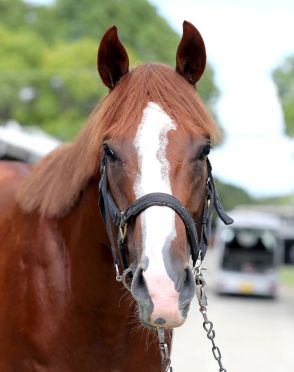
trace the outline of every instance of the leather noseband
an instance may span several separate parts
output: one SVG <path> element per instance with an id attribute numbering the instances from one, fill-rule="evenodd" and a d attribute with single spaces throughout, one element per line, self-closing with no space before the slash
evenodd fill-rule
<path id="1" fill-rule="evenodd" d="M 197 222 L 193 220 L 191 214 L 177 198 L 169 194 L 163 193 L 150 193 L 141 197 L 134 202 L 123 211 L 120 211 L 113 199 L 108 187 L 107 170 L 107 156 L 105 153 L 101 165 L 101 177 L 99 185 L 99 206 L 107 231 L 110 241 L 112 254 L 118 280 L 120 278 L 119 271 L 119 260 L 116 253 L 118 248 L 123 266 L 124 271 L 128 269 L 128 265 L 126 257 L 126 230 L 128 222 L 135 218 L 142 212 L 148 208 L 154 206 L 164 206 L 173 209 L 180 217 L 184 223 L 191 251 L 191 255 L 194 267 L 198 258 L 202 261 L 207 251 L 211 229 L 212 209 L 214 208 L 221 220 L 227 225 L 232 224 L 233 220 L 225 212 L 219 199 L 212 174 L 212 166 L 207 158 L 207 167 L 208 175 L 206 185 L 206 192 L 204 208 L 202 216 L 200 239 L 198 236 L 196 226 Z M 113 235 L 112 222 L 118 230 L 118 235 L 117 244 L 115 244 Z"/>
<path id="2" fill-rule="evenodd" d="M 208 246 L 211 227 L 212 211 L 213 207 L 220 219 L 227 225 L 233 223 L 233 219 L 228 216 L 224 210 L 219 198 L 211 171 L 212 169 L 209 161 L 207 158 L 207 174 L 205 202 L 202 216 L 200 240 L 198 237 L 196 226 L 197 222 L 194 221 L 190 213 L 179 200 L 172 195 L 158 192 L 147 194 L 138 199 L 123 211 L 120 211 L 114 201 L 108 188 L 107 173 L 107 156 L 105 153 L 101 165 L 101 177 L 99 185 L 99 206 L 102 217 L 104 221 L 111 245 L 111 250 L 117 275 L 119 277 L 119 261 L 117 255 L 117 248 L 119 251 L 124 270 L 128 269 L 128 265 L 126 257 L 126 228 L 128 223 L 146 209 L 155 206 L 162 206 L 171 208 L 180 216 L 185 226 L 191 251 L 191 255 L 194 267 L 198 258 L 202 261 L 206 253 Z M 118 235 L 117 244 L 115 244 L 113 235 L 112 222 L 118 230 Z"/>

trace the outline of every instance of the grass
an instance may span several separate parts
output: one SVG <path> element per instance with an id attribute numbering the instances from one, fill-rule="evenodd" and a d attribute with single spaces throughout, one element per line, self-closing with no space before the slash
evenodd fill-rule
<path id="1" fill-rule="evenodd" d="M 286 286 L 294 288 L 294 266 L 285 266 L 281 268 L 280 273 L 281 282 Z"/>

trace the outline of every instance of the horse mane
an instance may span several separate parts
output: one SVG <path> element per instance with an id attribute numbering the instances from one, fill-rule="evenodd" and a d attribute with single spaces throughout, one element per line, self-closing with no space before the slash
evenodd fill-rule
<path id="1" fill-rule="evenodd" d="M 39 162 L 21 186 L 17 195 L 17 200 L 24 211 L 29 213 L 35 211 L 49 217 L 61 217 L 68 213 L 90 180 L 94 177 L 99 177 L 99 170 L 102 142 L 106 136 L 123 136 L 140 122 L 143 111 L 149 101 L 153 101 L 160 105 L 165 112 L 183 129 L 193 133 L 208 135 L 213 141 L 219 133 L 212 119 L 192 86 L 169 66 L 158 64 L 144 64 L 135 68 L 123 77 L 117 85 L 100 104 L 95 107 L 89 119 L 88 123 L 73 143 L 62 145 Z"/>

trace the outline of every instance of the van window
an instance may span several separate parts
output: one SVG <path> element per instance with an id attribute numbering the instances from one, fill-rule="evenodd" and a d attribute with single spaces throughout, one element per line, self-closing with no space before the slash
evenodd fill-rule
<path id="1" fill-rule="evenodd" d="M 274 255 L 275 257 L 275 251 L 278 247 L 278 241 L 274 232 L 268 229 L 247 229 L 229 228 L 223 231 L 223 235 L 222 237 L 225 243 L 225 247 L 222 265 L 224 269 L 233 271 L 252 272 L 263 272 L 273 267 L 275 262 Z"/>

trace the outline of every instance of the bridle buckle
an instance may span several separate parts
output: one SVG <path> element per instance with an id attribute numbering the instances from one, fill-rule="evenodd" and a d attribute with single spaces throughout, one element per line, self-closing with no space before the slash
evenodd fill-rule
<path id="1" fill-rule="evenodd" d="M 124 224 L 123 219 L 121 219 L 119 227 L 119 229 L 121 241 L 123 243 L 126 237 L 127 233 L 127 223 L 125 223 Z"/>

